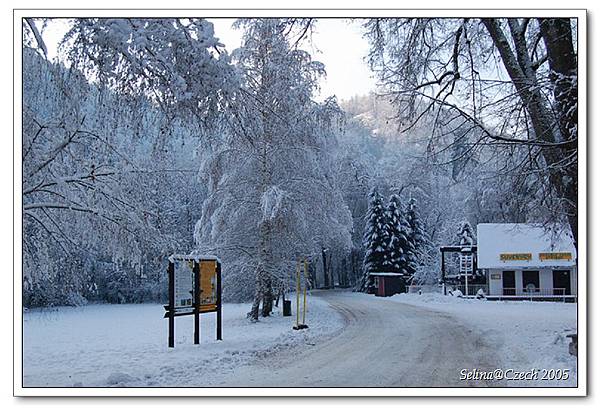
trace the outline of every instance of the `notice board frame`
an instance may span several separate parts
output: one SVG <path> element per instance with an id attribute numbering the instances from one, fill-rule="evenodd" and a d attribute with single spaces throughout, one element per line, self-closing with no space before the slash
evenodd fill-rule
<path id="1" fill-rule="evenodd" d="M 210 255 L 181 255 L 173 254 L 168 259 L 168 270 L 167 270 L 169 282 L 168 297 L 169 303 L 163 306 L 166 311 L 164 318 L 168 318 L 168 347 L 174 348 L 175 344 L 175 317 L 194 315 L 194 344 L 200 344 L 200 314 L 216 312 L 216 340 L 222 340 L 222 286 L 221 263 L 218 257 Z M 193 297 L 192 306 L 180 307 L 176 306 L 175 299 L 175 265 L 176 261 L 189 261 L 193 262 Z M 215 262 L 216 288 L 216 298 L 214 309 L 202 309 L 201 298 L 201 262 Z"/>

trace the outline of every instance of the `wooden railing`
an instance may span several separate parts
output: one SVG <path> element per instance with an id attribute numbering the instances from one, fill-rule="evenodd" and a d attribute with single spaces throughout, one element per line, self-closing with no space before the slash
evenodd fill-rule
<path id="1" fill-rule="evenodd" d="M 566 296 L 566 288 L 502 288 L 502 296 L 526 296 L 530 297 L 549 296 Z"/>

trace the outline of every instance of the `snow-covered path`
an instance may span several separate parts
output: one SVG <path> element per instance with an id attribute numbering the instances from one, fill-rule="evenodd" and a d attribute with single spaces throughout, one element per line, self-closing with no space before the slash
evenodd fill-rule
<path id="1" fill-rule="evenodd" d="M 494 359 L 495 352 L 479 333 L 462 324 L 448 314 L 411 305 L 389 301 L 377 300 L 374 296 L 335 291 L 316 293 L 345 317 L 346 325 L 340 335 L 302 351 L 287 350 L 274 355 L 270 358 L 241 368 L 222 385 L 229 386 L 306 387 L 365 387 L 384 386 L 407 387 L 498 386 L 503 384 L 496 383 L 460 381 L 460 369 L 493 370 L 499 366 Z"/>

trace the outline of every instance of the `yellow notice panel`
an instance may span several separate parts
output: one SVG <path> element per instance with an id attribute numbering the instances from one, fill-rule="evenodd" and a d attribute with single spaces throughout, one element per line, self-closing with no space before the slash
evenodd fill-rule
<path id="1" fill-rule="evenodd" d="M 200 290 L 201 288 L 200 299 L 201 311 L 208 311 L 216 309 L 217 297 L 217 275 L 216 270 L 217 262 L 212 260 L 204 261 L 206 260 L 200 260 Z"/>
<path id="2" fill-rule="evenodd" d="M 573 255 L 569 252 L 549 252 L 547 253 L 540 253 L 539 255 L 539 259 L 543 261 L 544 260 L 571 260 Z"/>
<path id="3" fill-rule="evenodd" d="M 533 258 L 531 253 L 503 253 L 501 254 L 500 255 L 500 260 L 505 261 L 529 261 Z"/>

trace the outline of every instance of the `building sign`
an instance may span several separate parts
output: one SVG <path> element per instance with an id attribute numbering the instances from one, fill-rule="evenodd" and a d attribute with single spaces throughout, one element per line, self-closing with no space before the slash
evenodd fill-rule
<path id="1" fill-rule="evenodd" d="M 191 307 L 193 303 L 193 283 L 194 275 L 193 271 L 194 265 L 194 260 L 183 260 L 175 263 L 175 276 L 174 280 L 175 284 L 175 308 L 187 307 Z"/>
<path id="2" fill-rule="evenodd" d="M 460 257 L 459 266 L 459 270 L 461 275 L 472 275 L 473 273 L 473 255 L 471 254 L 462 254 Z"/>
<path id="3" fill-rule="evenodd" d="M 505 261 L 529 261 L 533 258 L 531 253 L 501 253 L 500 256 L 500 260 Z"/>
<path id="4" fill-rule="evenodd" d="M 540 253 L 539 255 L 539 259 L 543 261 L 546 260 L 571 260 L 573 255 L 569 252 L 549 252 L 547 253 Z"/>
<path id="5" fill-rule="evenodd" d="M 499 274 L 491 274 L 491 276 L 490 276 L 492 280 L 499 280 L 501 279 L 501 275 Z"/>

